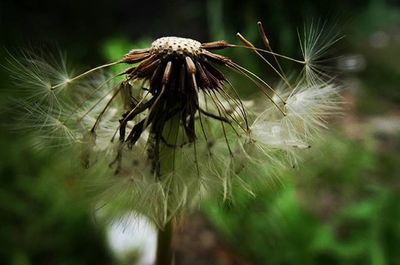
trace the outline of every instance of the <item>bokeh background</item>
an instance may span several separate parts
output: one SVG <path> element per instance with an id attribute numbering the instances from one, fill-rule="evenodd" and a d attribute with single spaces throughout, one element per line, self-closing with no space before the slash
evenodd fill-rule
<path id="1" fill-rule="evenodd" d="M 256 24 L 259 19 L 264 23 L 274 50 L 295 57 L 300 56 L 296 30 L 308 23 L 319 20 L 334 24 L 341 35 L 345 36 L 335 47 L 332 54 L 335 73 L 342 81 L 344 106 L 343 115 L 334 120 L 332 128 L 324 133 L 325 139 L 309 151 L 299 168 L 288 170 L 279 187 L 265 188 L 254 198 L 242 191 L 235 191 L 235 202 L 226 203 L 209 201 L 183 219 L 175 236 L 176 264 L 207 264 L 216 265 L 239 264 L 369 264 L 373 265 L 400 264 L 400 28 L 400 3 L 394 0 L 278 1 L 260 0 L 238 1 L 231 0 L 111 1 L 101 0 L 35 1 L 1 0 L 0 5 L 0 64 L 4 65 L 7 52 L 14 52 L 21 48 L 55 46 L 67 53 L 69 63 L 74 66 L 77 72 L 117 58 L 132 48 L 147 46 L 156 38 L 169 35 L 193 38 L 202 41 L 224 39 L 238 44 L 234 34 L 238 31 L 260 45 Z M 151 258 L 142 258 L 154 249 L 154 230 L 137 222 L 132 229 L 123 229 L 131 223 L 128 219 L 112 226 L 97 222 L 97 212 L 84 201 L 85 189 L 79 185 L 79 170 L 72 166 L 76 158 L 61 150 L 36 150 L 31 147 L 29 132 L 13 132 L 11 122 L 15 114 L 11 98 L 15 94 L 6 69 L 0 67 L 0 103 L 1 107 L 0 160 L 0 264 L 20 265 L 39 264 L 147 264 Z M 262 71 L 264 65 L 244 50 L 235 51 L 229 54 L 254 71 Z"/>

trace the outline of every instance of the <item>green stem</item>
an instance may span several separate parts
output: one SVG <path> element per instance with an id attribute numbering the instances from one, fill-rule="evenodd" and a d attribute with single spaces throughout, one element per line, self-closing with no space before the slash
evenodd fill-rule
<path id="1" fill-rule="evenodd" d="M 163 228 L 159 228 L 158 233 L 158 237 L 156 257 L 156 265 L 173 265 L 173 250 L 172 246 L 173 228 L 173 217 L 169 216 L 169 209 L 167 209 L 168 217 L 169 219 Z M 160 157 L 165 158 L 160 161 L 161 177 L 170 175 L 174 169 L 174 147 L 170 147 L 163 144 L 160 149 Z M 176 138 L 179 131 L 179 116 L 175 116 L 166 123 L 164 128 L 163 135 L 164 139 L 169 143 L 175 143 Z M 165 190 L 166 195 L 170 193 L 169 190 Z M 166 207 L 169 207 L 170 203 L 168 201 Z"/>
<path id="2" fill-rule="evenodd" d="M 173 222 L 171 219 L 164 227 L 163 229 L 159 229 L 158 232 L 157 252 L 156 253 L 156 265 L 172 265 L 173 255 L 172 244 L 173 226 Z"/>

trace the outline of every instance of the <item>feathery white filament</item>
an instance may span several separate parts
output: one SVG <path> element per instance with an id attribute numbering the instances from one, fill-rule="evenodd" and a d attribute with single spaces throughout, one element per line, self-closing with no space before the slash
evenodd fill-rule
<path id="1" fill-rule="evenodd" d="M 326 23 L 317 22 L 313 22 L 308 26 L 304 26 L 303 33 L 298 32 L 298 36 L 302 53 L 304 59 L 305 65 L 305 77 L 308 83 L 319 82 L 331 78 L 325 71 L 326 66 L 324 66 L 323 62 L 325 58 L 327 51 L 336 43 L 342 38 L 334 29 L 334 27 L 329 25 Z"/>
<path id="2" fill-rule="evenodd" d="M 325 117 L 338 113 L 338 87 L 333 84 L 326 83 L 318 84 L 315 83 L 299 85 L 295 91 L 287 95 L 287 102 L 285 106 L 287 115 L 285 117 L 281 117 L 276 109 L 271 107 L 267 109 L 259 115 L 251 126 L 251 139 L 256 142 L 260 148 L 275 149 L 281 150 L 285 152 L 293 158 L 296 150 L 309 148 L 312 141 L 321 129 L 326 127 Z M 297 159 L 289 159 L 293 161 Z"/>

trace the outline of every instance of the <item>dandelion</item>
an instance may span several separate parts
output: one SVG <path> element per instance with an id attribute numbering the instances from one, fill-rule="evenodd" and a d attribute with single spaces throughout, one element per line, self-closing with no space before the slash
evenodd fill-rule
<path id="1" fill-rule="evenodd" d="M 96 205 L 113 216 L 132 211 L 147 216 L 160 228 L 159 246 L 158 260 L 171 260 L 170 241 L 173 219 L 185 209 L 198 203 L 202 198 L 216 195 L 230 200 L 232 187 L 239 186 L 253 194 L 254 183 L 268 181 L 279 175 L 279 169 L 285 166 L 287 161 L 293 165 L 297 162 L 298 151 L 309 148 L 320 129 L 326 127 L 325 117 L 337 113 L 337 99 L 338 87 L 318 67 L 317 62 L 323 51 L 337 39 L 332 39 L 319 45 L 323 32 L 308 34 L 301 46 L 305 58 L 298 60 L 273 52 L 260 21 L 258 27 L 265 49 L 256 47 L 238 32 L 237 36 L 244 45 L 237 45 L 222 41 L 203 43 L 188 38 L 164 37 L 155 40 L 149 48 L 132 50 L 117 61 L 97 67 L 75 77 L 59 73 L 58 68 L 33 56 L 26 56 L 21 60 L 11 57 L 12 71 L 16 82 L 28 95 L 23 102 L 25 117 L 22 123 L 23 128 L 37 128 L 42 138 L 62 140 L 66 139 L 65 143 L 80 143 L 83 147 L 81 158 L 83 165 L 91 170 L 89 183 L 94 195 Z M 232 59 L 217 53 L 219 49 L 246 49 L 260 57 L 276 74 L 277 78 L 281 80 L 280 85 L 274 86 Z M 234 72 L 250 81 L 262 93 L 258 100 L 242 100 L 236 88 L 225 75 L 226 69 Z M 305 70 L 293 80 L 287 77 L 280 64 L 280 60 L 287 60 L 303 66 Z M 114 76 L 105 75 L 101 70 L 118 64 L 128 65 L 124 71 Z M 264 174 L 251 174 L 253 167 L 262 165 Z"/>

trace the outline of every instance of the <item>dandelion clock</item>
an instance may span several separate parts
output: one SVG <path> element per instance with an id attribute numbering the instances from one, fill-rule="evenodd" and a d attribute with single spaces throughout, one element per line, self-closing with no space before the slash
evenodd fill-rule
<path id="1" fill-rule="evenodd" d="M 85 169 L 82 174 L 91 189 L 91 198 L 95 207 L 102 207 L 105 213 L 115 217 L 130 211 L 145 216 L 159 228 L 157 258 L 157 264 L 171 264 L 172 252 L 170 245 L 174 220 L 187 209 L 197 205 L 202 199 L 219 196 L 222 200 L 231 199 L 231 189 L 237 186 L 253 194 L 255 186 L 268 182 L 279 175 L 279 168 L 292 167 L 303 150 L 309 148 L 320 130 L 326 126 L 325 117 L 337 113 L 338 99 L 338 87 L 320 67 L 319 62 L 325 51 L 338 40 L 312 28 L 300 38 L 300 48 L 304 58 L 296 59 L 273 52 L 260 21 L 257 26 L 265 47 L 259 48 L 238 33 L 240 45 L 221 41 L 202 43 L 192 39 L 176 37 L 164 37 L 154 40 L 148 48 L 131 50 L 118 61 L 99 66 L 76 76 L 70 76 L 62 60 L 54 62 L 48 55 L 44 56 L 25 52 L 22 57 L 14 56 L 9 58 L 11 74 L 22 93 L 24 112 L 20 127 L 33 130 L 38 145 L 44 147 L 54 145 L 60 148 L 67 145 L 80 146 L 80 161 Z M 276 84 L 271 84 L 235 59 L 222 55 L 219 50 L 238 49 L 242 52 L 258 56 L 280 81 Z M 258 95 L 256 99 L 241 98 L 238 86 L 227 77 L 234 73 L 253 84 L 245 88 Z M 298 74 L 287 76 L 281 64 L 283 60 L 302 68 Z M 111 68 L 116 65 L 124 65 L 126 69 L 115 75 L 109 74 L 104 69 Z M 252 174 L 252 169 L 261 165 L 267 169 L 261 174 Z"/>

